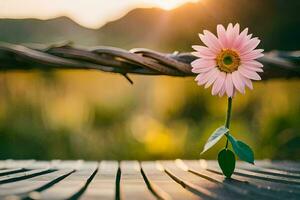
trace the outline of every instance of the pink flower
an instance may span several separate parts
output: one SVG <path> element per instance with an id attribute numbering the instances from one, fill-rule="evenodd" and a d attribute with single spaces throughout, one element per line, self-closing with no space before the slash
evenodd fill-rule
<path id="1" fill-rule="evenodd" d="M 245 93 L 245 86 L 253 90 L 252 81 L 250 80 L 261 80 L 261 78 L 258 74 L 258 72 L 263 72 L 261 63 L 255 60 L 263 56 L 263 49 L 255 49 L 261 41 L 256 37 L 251 39 L 252 34 L 248 34 L 248 28 L 244 29 L 240 34 L 240 27 L 238 23 L 233 26 L 230 22 L 226 31 L 223 25 L 217 25 L 217 37 L 205 29 L 203 34 L 199 34 L 200 39 L 206 46 L 193 45 L 192 48 L 197 51 L 191 54 L 199 58 L 191 63 L 192 67 L 192 72 L 198 74 L 195 80 L 197 81 L 198 85 L 205 85 L 205 89 L 212 85 L 212 95 L 217 95 L 222 96 L 226 93 L 228 97 L 233 97 L 237 90 L 241 93 Z"/>

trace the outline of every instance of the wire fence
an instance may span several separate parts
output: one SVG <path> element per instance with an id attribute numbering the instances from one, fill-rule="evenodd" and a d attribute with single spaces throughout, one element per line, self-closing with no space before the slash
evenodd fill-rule
<path id="1" fill-rule="evenodd" d="M 43 70 L 56 69 L 83 69 L 100 70 L 106 72 L 118 73 L 124 76 L 131 82 L 132 82 L 128 75 L 129 74 L 156 75 L 179 76 L 183 77 L 190 76 L 196 76 L 191 71 L 190 63 L 197 58 L 189 53 L 181 53 L 177 52 L 171 53 L 163 53 L 147 49 L 139 48 L 128 50 L 112 47 L 103 46 L 93 47 L 79 47 L 75 46 L 70 43 L 56 44 L 47 46 L 39 44 L 18 45 L 0 42 L 0 69 L 5 71 L 10 70 L 22 70 L 39 69 Z M 275 51 L 266 52 L 264 57 L 258 59 L 264 66 L 264 73 L 261 74 L 263 80 L 278 78 L 300 78 L 300 51 Z"/>

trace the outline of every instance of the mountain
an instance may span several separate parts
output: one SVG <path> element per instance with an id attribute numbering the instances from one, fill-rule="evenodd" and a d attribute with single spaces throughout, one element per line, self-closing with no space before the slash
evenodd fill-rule
<path id="1" fill-rule="evenodd" d="M 123 17 L 115 21 L 110 22 L 97 30 L 88 29 L 82 27 L 66 17 L 62 17 L 50 20 L 24 19 L 20 20 L 8 19 L 0 19 L 0 40 L 15 43 L 54 43 L 69 40 L 81 45 L 106 45 L 126 48 L 143 47 L 166 51 L 180 50 L 183 51 L 189 51 L 192 44 L 200 43 L 197 34 L 205 29 L 215 32 L 216 24 L 228 24 L 229 22 L 240 23 L 242 27 L 249 27 L 251 32 L 256 36 L 260 37 L 262 41 L 261 46 L 267 50 L 275 49 L 290 50 L 300 49 L 300 20 L 299 16 L 300 4 L 299 0 L 232 0 L 207 0 L 196 3 L 190 3 L 173 10 L 169 11 L 154 8 L 148 9 L 136 9 L 131 11 Z"/>
<path id="2" fill-rule="evenodd" d="M 143 46 L 167 50 L 181 49 L 184 50 L 190 50 L 191 44 L 200 43 L 197 34 L 205 29 L 215 31 L 217 24 L 228 24 L 229 22 L 240 23 L 242 27 L 249 27 L 251 32 L 262 39 L 262 45 L 266 50 L 275 49 L 300 49 L 300 39 L 298 39 L 300 32 L 300 20 L 299 16 L 300 4 L 299 0 L 237 0 L 205 0 L 195 4 L 190 3 L 171 11 L 164 11 L 157 9 L 137 9 L 130 12 L 124 17 L 116 21 L 107 24 L 100 29 L 98 37 L 99 41 L 103 41 L 107 45 L 111 44 L 115 46 L 119 45 L 132 47 Z"/>
<path id="3" fill-rule="evenodd" d="M 2 41 L 16 43 L 53 43 L 68 40 L 81 43 L 89 43 L 97 42 L 96 37 L 97 31 L 85 28 L 80 26 L 70 19 L 66 17 L 61 17 L 53 19 L 48 20 L 30 19 L 0 19 L 0 40 Z"/>

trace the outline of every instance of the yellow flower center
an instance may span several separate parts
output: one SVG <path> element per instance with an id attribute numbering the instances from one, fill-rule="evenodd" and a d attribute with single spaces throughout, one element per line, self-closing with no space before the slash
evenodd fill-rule
<path id="1" fill-rule="evenodd" d="M 220 70 L 225 72 L 229 73 L 233 72 L 237 70 L 240 64 L 240 58 L 238 54 L 234 50 L 228 49 L 222 49 L 220 53 L 218 55 L 216 59 L 217 64 Z"/>

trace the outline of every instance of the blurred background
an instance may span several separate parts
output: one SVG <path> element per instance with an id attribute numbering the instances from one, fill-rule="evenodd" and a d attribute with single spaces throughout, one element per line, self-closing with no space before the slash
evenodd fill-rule
<path id="1" fill-rule="evenodd" d="M 227 99 L 211 96 L 210 91 L 197 86 L 192 78 L 153 77 L 130 75 L 135 84 L 131 85 L 121 75 L 92 71 L 69 71 L 0 71 L 0 159 L 12 158 L 17 159 L 85 159 L 89 160 L 112 159 L 170 159 L 177 158 L 198 159 L 204 144 L 211 133 L 218 127 L 224 123 Z M 128 49 L 136 47 L 143 47 L 165 52 L 182 51 L 191 51 L 191 44 L 201 44 L 197 34 L 205 29 L 215 32 L 216 24 L 240 23 L 243 28 L 249 27 L 251 32 L 262 40 L 260 47 L 266 50 L 300 50 L 300 20 L 299 16 L 300 0 L 140 0 L 0 0 L 0 41 L 22 44 L 35 43 L 52 44 L 71 40 L 75 45 L 88 46 L 107 45 Z M 231 127 L 233 135 L 249 144 L 254 150 L 256 159 L 268 158 L 273 159 L 299 159 L 300 151 L 300 80 L 271 80 L 254 84 L 254 91 L 247 91 L 245 95 L 238 95 L 233 101 L 233 118 Z M 200 158 L 215 159 L 218 151 L 225 145 L 225 139 Z"/>

